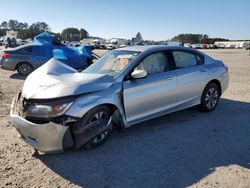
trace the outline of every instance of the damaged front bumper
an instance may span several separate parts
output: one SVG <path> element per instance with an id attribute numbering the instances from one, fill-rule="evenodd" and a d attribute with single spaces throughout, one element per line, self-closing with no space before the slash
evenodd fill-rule
<path id="1" fill-rule="evenodd" d="M 31 122 L 20 116 L 19 112 L 18 107 L 17 107 L 20 96 L 18 96 L 13 99 L 11 107 L 10 115 L 14 125 L 17 130 L 20 134 L 22 139 L 28 144 L 38 150 L 45 153 L 56 152 L 72 147 L 74 144 L 70 130 L 68 126 L 61 125 L 53 122 L 38 124 Z"/>

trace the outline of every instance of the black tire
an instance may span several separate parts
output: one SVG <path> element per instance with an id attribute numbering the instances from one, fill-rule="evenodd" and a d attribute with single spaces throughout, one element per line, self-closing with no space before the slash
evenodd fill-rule
<path id="1" fill-rule="evenodd" d="M 96 121 L 100 120 L 104 120 L 108 122 L 110 117 L 112 113 L 111 109 L 108 106 L 102 105 L 94 108 L 87 112 L 82 119 L 81 122 L 75 129 L 79 129 L 83 127 L 81 126 L 85 126 Z M 82 148 L 87 149 L 92 149 L 97 147 L 103 144 L 107 139 L 111 131 L 111 129 L 109 130 L 107 130 L 101 133 L 86 143 L 81 146 Z M 100 119 L 97 118 L 99 117 Z"/>
<path id="2" fill-rule="evenodd" d="M 32 65 L 28 63 L 24 62 L 25 63 L 20 63 L 18 64 L 16 69 L 18 73 L 19 74 L 25 76 L 27 76 L 34 70 Z"/>
<path id="3" fill-rule="evenodd" d="M 209 83 L 205 88 L 202 95 L 201 100 L 201 104 L 200 106 L 202 111 L 206 112 L 210 112 L 214 110 L 216 107 L 218 103 L 220 95 L 220 91 L 218 86 L 214 83 Z"/>

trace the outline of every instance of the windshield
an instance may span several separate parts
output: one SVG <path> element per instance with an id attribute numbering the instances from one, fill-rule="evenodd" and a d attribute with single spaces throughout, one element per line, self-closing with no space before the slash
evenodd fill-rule
<path id="1" fill-rule="evenodd" d="M 100 74 L 106 74 L 113 77 L 116 76 L 122 72 L 133 59 L 137 57 L 140 53 L 140 52 L 131 51 L 121 50 L 114 50 L 107 53 L 103 56 L 96 62 L 83 71 L 83 73 Z"/>

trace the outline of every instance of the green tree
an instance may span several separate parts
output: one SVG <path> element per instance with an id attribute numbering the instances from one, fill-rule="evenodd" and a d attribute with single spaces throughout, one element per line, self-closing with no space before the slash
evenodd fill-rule
<path id="1" fill-rule="evenodd" d="M 200 42 L 204 44 L 206 44 L 209 38 L 209 36 L 205 34 L 203 35 L 201 35 L 201 39 Z"/>
<path id="2" fill-rule="evenodd" d="M 203 38 L 203 35 L 201 34 L 192 34 L 188 33 L 190 34 L 180 34 L 172 38 L 171 41 L 174 41 L 182 43 L 192 43 L 190 44 L 200 43 Z M 207 36 L 206 34 L 205 37 Z"/>
<path id="3" fill-rule="evenodd" d="M 23 30 L 19 30 L 17 36 L 17 38 L 23 39 L 24 40 L 25 39 L 32 38 L 34 37 L 30 35 L 32 34 L 30 34 L 28 29 L 21 29 Z"/>
<path id="4" fill-rule="evenodd" d="M 21 30 L 28 29 L 28 25 L 29 24 L 20 22 L 17 26 L 18 29 Z"/>
<path id="5" fill-rule="evenodd" d="M 172 41 L 176 41 L 182 43 L 189 43 L 194 44 L 198 43 L 209 44 L 214 44 L 215 41 L 228 41 L 228 39 L 220 38 L 208 38 L 210 37 L 206 34 L 180 34 L 176 36 L 171 39 Z"/>
<path id="6" fill-rule="evenodd" d="M 67 28 L 62 31 L 61 36 L 63 40 L 70 41 L 79 41 L 81 38 L 80 32 L 77 28 L 73 28 L 73 27 L 71 28 Z"/>
<path id="7" fill-rule="evenodd" d="M 19 22 L 16 20 L 9 20 L 8 25 L 8 29 L 13 30 L 17 30 L 18 28 Z"/>
<path id="8" fill-rule="evenodd" d="M 50 31 L 50 28 L 47 23 L 43 22 L 35 22 L 37 23 L 33 23 L 30 27 L 29 29 L 33 29 L 37 30 L 41 32 Z"/>
<path id="9" fill-rule="evenodd" d="M 46 31 L 50 31 L 50 28 L 47 23 L 43 22 L 38 22 L 31 24 L 32 25 L 28 28 L 27 33 L 28 31 L 28 38 L 33 38 L 37 35 L 41 33 Z"/>
<path id="10" fill-rule="evenodd" d="M 0 29 L 0 37 L 6 35 L 6 29 Z"/>
<path id="11" fill-rule="evenodd" d="M 3 29 L 7 29 L 8 27 L 8 23 L 5 21 L 4 20 L 1 24 L 1 28 Z"/>
<path id="12" fill-rule="evenodd" d="M 80 37 L 81 39 L 86 38 L 90 37 L 89 36 L 89 34 L 85 29 L 81 28 L 79 32 L 80 32 Z"/>
<path id="13" fill-rule="evenodd" d="M 45 31 L 50 31 L 50 28 L 47 23 L 43 22 L 38 22 L 34 23 L 29 26 L 28 24 L 24 22 L 25 23 L 20 22 L 17 20 L 10 20 L 7 22 L 8 21 L 3 21 L 0 25 L 0 35 L 2 36 L 6 34 L 6 30 L 13 30 L 18 31 L 18 35 L 17 37 L 22 39 L 33 38 L 37 35 Z"/>

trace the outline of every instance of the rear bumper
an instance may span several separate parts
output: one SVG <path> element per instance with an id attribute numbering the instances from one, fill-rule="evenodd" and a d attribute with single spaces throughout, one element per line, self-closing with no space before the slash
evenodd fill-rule
<path id="1" fill-rule="evenodd" d="M 36 149 L 45 153 L 55 152 L 62 151 L 62 150 L 70 147 L 73 146 L 73 141 L 69 128 L 65 126 L 51 122 L 44 124 L 36 124 L 26 120 L 19 115 L 17 108 L 18 97 L 15 97 L 12 102 L 10 114 L 13 123 L 15 127 L 20 134 L 22 139 L 28 144 Z"/>
<path id="2" fill-rule="evenodd" d="M 12 62 L 14 63 L 8 61 L 8 59 L 2 59 L 4 58 L 0 59 L 0 66 L 1 68 L 6 70 L 15 71 L 16 63 Z"/>

